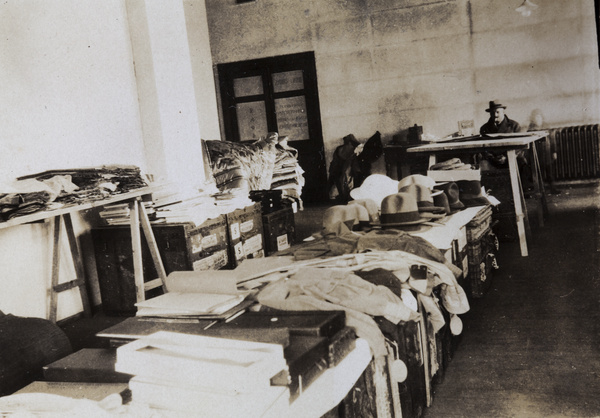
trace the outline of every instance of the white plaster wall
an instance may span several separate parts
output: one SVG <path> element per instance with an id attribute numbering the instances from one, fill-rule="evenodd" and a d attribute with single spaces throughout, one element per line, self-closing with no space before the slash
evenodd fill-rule
<path id="1" fill-rule="evenodd" d="M 173 182 L 199 184 L 205 179 L 200 138 L 219 139 L 218 117 L 204 0 L 173 0 L 165 1 L 141 0 L 28 0 L 2 2 L 0 8 L 0 184 L 18 176 L 59 168 L 89 167 L 107 164 L 132 164 L 158 179 Z M 0 230 L 0 310 L 20 315 L 46 317 L 51 255 L 50 247 L 51 224 L 45 223 Z M 91 284 L 94 304 L 100 303 L 90 231 L 94 218 L 93 213 L 86 213 L 73 219 Z M 75 289 L 59 295 L 58 320 L 77 313 L 82 309 L 78 294 Z M 74 269 L 69 257 L 69 248 L 63 241 L 60 283 L 74 278 Z"/>
<path id="2" fill-rule="evenodd" d="M 145 169 L 145 163 L 129 31 L 123 2 L 119 0 L 94 1 L 90 0 L 29 0 L 1 2 L 0 8 L 0 179 L 10 181 L 18 176 L 56 168 L 86 167 L 107 164 L 133 164 Z M 50 247 L 51 229 L 49 224 L 35 224 L 0 230 L 0 310 L 20 315 L 46 317 L 48 297 L 46 290 L 50 283 Z M 59 295 L 58 319 L 80 312 L 81 304 L 76 289 Z M 61 282 L 72 279 L 75 271 L 68 257 L 69 247 L 63 241 L 61 263 Z M 86 231 L 87 225 L 76 217 L 74 224 L 78 236 Z"/>
<path id="3" fill-rule="evenodd" d="M 600 122 L 600 80 L 593 0 L 537 0 L 540 7 L 528 18 L 521 17 L 514 9 L 520 4 L 499 0 L 259 0 L 237 6 L 234 0 L 206 0 L 212 53 L 215 64 L 232 62 L 311 50 L 315 52 L 321 113 L 327 161 L 343 136 L 351 132 L 364 141 L 378 129 L 386 142 L 395 134 L 405 135 L 408 128 L 414 124 L 423 125 L 425 133 L 443 136 L 456 132 L 458 120 L 473 119 L 478 127 L 489 117 L 485 110 L 489 100 L 499 100 L 508 106 L 507 114 L 527 127 L 531 110 L 541 108 L 549 127 Z"/>

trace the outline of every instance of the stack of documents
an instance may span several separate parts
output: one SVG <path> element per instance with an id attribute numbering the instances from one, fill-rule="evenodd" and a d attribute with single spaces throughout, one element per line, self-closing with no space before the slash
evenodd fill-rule
<path id="1" fill-rule="evenodd" d="M 132 395 L 132 403 L 139 404 L 185 416 L 210 417 L 230 417 L 234 416 L 255 417 L 269 416 L 274 417 L 284 416 L 289 404 L 289 390 L 285 387 L 272 387 L 270 383 L 272 377 L 287 368 L 283 347 L 277 344 L 263 343 L 161 331 L 117 348 L 115 371 L 134 375 L 129 384 Z"/>
<path id="2" fill-rule="evenodd" d="M 129 203 L 118 203 L 104 206 L 102 210 L 99 211 L 100 218 L 108 225 L 130 225 L 130 210 Z M 154 204 L 150 200 L 149 202 L 143 202 L 144 208 L 151 219 L 155 213 Z"/>

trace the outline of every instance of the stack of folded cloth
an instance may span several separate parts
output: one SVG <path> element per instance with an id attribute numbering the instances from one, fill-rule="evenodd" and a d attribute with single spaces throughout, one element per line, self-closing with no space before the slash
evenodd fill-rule
<path id="1" fill-rule="evenodd" d="M 458 158 L 452 158 L 450 159 L 433 165 L 428 169 L 433 170 L 466 170 L 473 169 L 471 165 L 463 162 Z"/>

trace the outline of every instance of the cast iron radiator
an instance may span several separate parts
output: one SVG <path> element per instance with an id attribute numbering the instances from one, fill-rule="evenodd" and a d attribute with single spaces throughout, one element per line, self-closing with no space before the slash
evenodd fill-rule
<path id="1" fill-rule="evenodd" d="M 548 179 L 548 171 L 552 169 L 553 179 L 558 181 L 571 180 L 580 180 L 600 178 L 600 147 L 599 124 L 592 124 L 548 129 L 549 135 L 546 141 L 540 144 L 539 154 L 544 178 Z M 557 157 L 556 161 L 552 161 L 552 153 L 556 153 Z"/>

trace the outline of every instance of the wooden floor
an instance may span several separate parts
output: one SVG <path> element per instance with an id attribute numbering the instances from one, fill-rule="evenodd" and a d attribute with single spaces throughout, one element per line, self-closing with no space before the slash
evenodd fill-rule
<path id="1" fill-rule="evenodd" d="M 483 298 L 474 302 L 471 310 L 464 318 L 463 336 L 441 384 L 434 388 L 433 405 L 425 411 L 424 417 L 600 417 L 600 265 L 599 224 L 600 188 L 595 184 L 584 187 L 564 188 L 562 195 L 550 197 L 550 219 L 544 228 L 534 228 L 529 257 L 521 258 L 517 243 L 507 243 L 501 246 L 499 261 L 500 269 L 494 272 L 492 290 Z"/>

